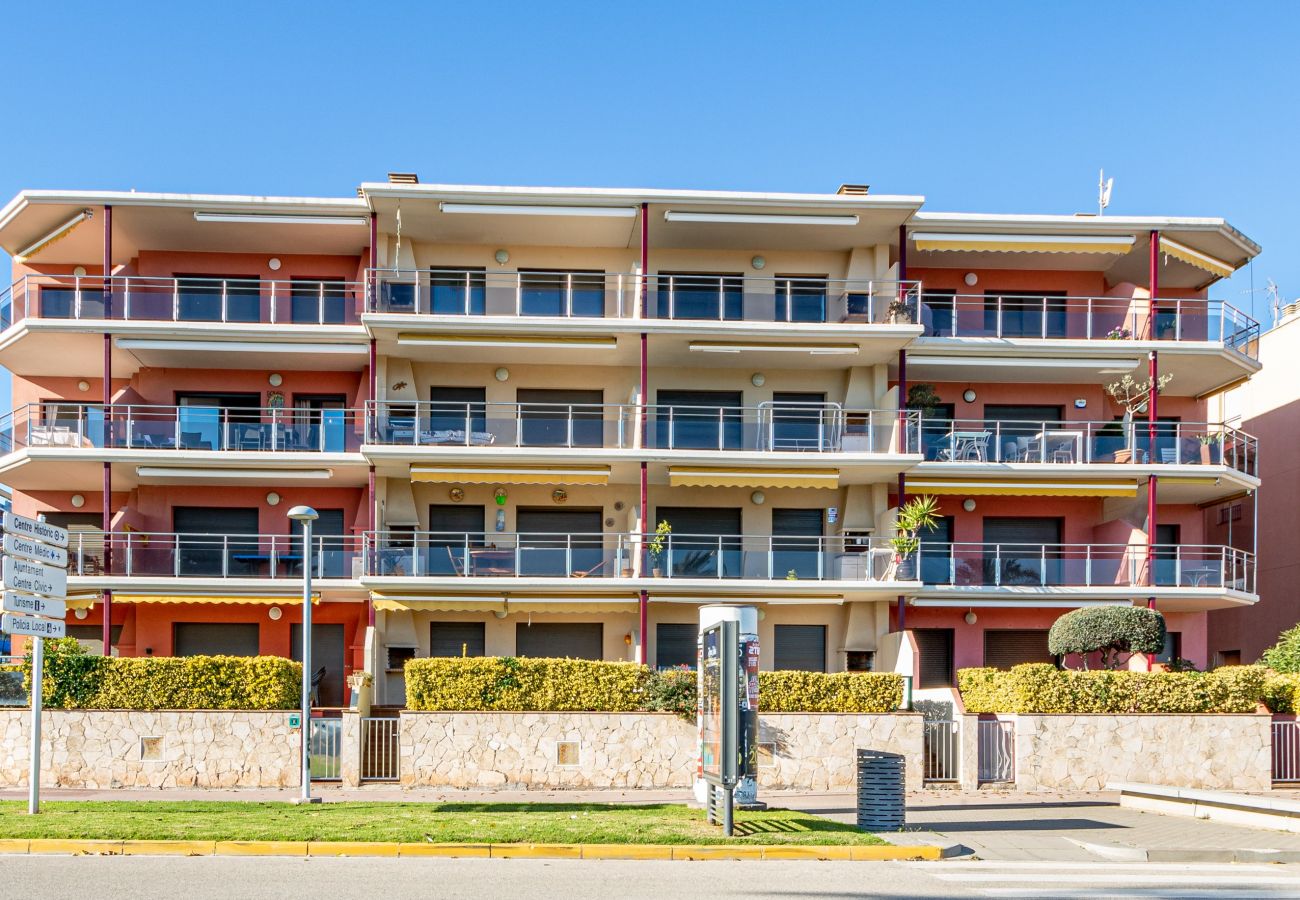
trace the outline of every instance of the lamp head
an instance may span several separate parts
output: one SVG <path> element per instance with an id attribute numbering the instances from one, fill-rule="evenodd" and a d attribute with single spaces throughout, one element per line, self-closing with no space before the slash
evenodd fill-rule
<path id="1" fill-rule="evenodd" d="M 315 521 L 319 516 L 318 512 L 313 508 L 305 505 L 299 505 L 290 509 L 287 514 L 288 518 L 298 521 Z"/>

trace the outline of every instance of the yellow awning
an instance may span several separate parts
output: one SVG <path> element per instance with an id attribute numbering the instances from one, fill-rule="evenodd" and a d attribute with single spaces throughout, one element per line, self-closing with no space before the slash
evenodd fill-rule
<path id="1" fill-rule="evenodd" d="M 1166 237 L 1160 236 L 1159 252 L 1177 259 L 1188 264 L 1221 277 L 1231 276 L 1235 271 L 1234 267 L 1213 257 Z"/>
<path id="2" fill-rule="evenodd" d="M 944 480 L 908 479 L 906 483 L 907 494 L 1009 496 L 1075 496 L 1098 497 L 1136 497 L 1137 487 L 1136 483 L 1113 482 L 1056 482 L 1025 480 L 1007 481 L 977 480 Z"/>
<path id="3" fill-rule="evenodd" d="M 396 612 L 495 612 L 505 611 L 505 603 L 501 597 L 404 597 L 393 595 L 372 594 L 374 608 L 381 611 Z"/>
<path id="4" fill-rule="evenodd" d="M 445 465 L 411 465 L 410 470 L 411 481 L 425 483 L 487 484 L 608 485 L 610 474 L 609 466 L 494 466 L 449 464 Z"/>
<path id="5" fill-rule="evenodd" d="M 669 466 L 669 486 L 783 488 L 828 488 L 833 489 L 838 487 L 839 470 L 834 468 L 820 469 L 785 469 L 773 470 L 725 467 Z"/>
<path id="6" fill-rule="evenodd" d="M 113 603 L 142 604 L 237 604 L 280 605 L 289 606 L 301 603 L 301 595 L 282 595 L 278 596 L 258 595 L 190 595 L 168 594 L 125 594 L 114 592 Z M 319 604 L 322 600 L 317 593 L 312 599 L 314 604 Z"/>
<path id="7" fill-rule="evenodd" d="M 640 609 L 636 600 L 624 600 L 594 598 L 590 600 L 555 601 L 551 600 L 508 600 L 507 612 L 514 613 L 635 613 Z"/>
<path id="8" fill-rule="evenodd" d="M 952 233 L 919 232 L 911 234 L 917 250 L 926 251 L 1025 252 L 1060 253 L 1124 254 L 1131 250 L 1136 239 L 1132 236 L 1002 234 L 994 233 Z"/>
<path id="9" fill-rule="evenodd" d="M 466 345 L 470 346 L 571 349 L 613 349 L 617 347 L 617 337 L 557 335 L 450 334 L 416 333 L 401 332 L 397 335 L 399 344 L 420 344 L 444 346 Z"/>

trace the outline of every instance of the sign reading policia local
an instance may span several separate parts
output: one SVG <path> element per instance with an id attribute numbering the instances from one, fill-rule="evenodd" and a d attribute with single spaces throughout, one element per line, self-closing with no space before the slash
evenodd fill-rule
<path id="1" fill-rule="evenodd" d="M 3 556 L 0 572 L 4 590 L 2 604 L 4 612 L 0 627 L 7 634 L 29 637 L 32 643 L 31 746 L 29 757 L 29 814 L 39 813 L 42 694 L 44 639 L 66 636 L 66 626 L 63 620 L 66 610 L 68 531 L 45 522 L 5 512 L 1 523 Z"/>

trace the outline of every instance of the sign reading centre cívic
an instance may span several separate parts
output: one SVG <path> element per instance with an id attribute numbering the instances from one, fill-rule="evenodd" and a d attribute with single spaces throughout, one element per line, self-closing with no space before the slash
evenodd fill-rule
<path id="1" fill-rule="evenodd" d="M 45 522 L 17 515 L 7 511 L 3 514 L 2 525 L 3 529 L 6 533 L 18 535 L 62 548 L 67 548 L 69 543 L 69 530 Z"/>
<path id="2" fill-rule="evenodd" d="M 3 587 L 8 590 L 14 590 L 60 598 L 66 597 L 67 583 L 67 575 L 64 569 L 54 567 L 9 556 L 3 558 L 2 572 L 3 578 Z"/>
<path id="3" fill-rule="evenodd" d="M 60 620 L 14 615 L 10 613 L 5 613 L 0 621 L 0 630 L 13 635 L 47 638 L 61 638 L 66 636 L 66 623 Z"/>
<path id="4" fill-rule="evenodd" d="M 6 591 L 0 604 L 4 612 L 8 612 L 62 619 L 66 614 L 66 604 L 64 600 Z"/>
<path id="5" fill-rule="evenodd" d="M 5 555 L 10 555 L 61 568 L 66 567 L 68 560 L 68 551 L 58 547 L 15 534 L 5 533 L 0 544 Z"/>

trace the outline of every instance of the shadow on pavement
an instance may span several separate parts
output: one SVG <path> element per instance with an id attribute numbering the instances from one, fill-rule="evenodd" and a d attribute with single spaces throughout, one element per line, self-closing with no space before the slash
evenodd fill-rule
<path id="1" fill-rule="evenodd" d="M 1041 831 L 1120 829 L 1128 830 L 1128 826 L 1088 819 L 1063 818 L 1053 819 L 982 820 L 945 822 L 937 821 L 923 823 L 924 829 L 942 834 L 951 834 L 957 832 Z"/>
<path id="2" fill-rule="evenodd" d="M 1038 810 L 1058 808 L 1065 809 L 1095 807 L 1105 807 L 1118 808 L 1119 803 L 1106 801 L 1044 801 L 1040 802 L 1014 803 L 981 803 L 977 802 L 966 804 L 934 805 L 929 804 L 911 805 L 907 807 L 908 812 L 939 811 L 1013 810 L 1020 809 L 1034 809 Z"/>

